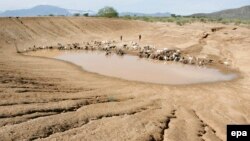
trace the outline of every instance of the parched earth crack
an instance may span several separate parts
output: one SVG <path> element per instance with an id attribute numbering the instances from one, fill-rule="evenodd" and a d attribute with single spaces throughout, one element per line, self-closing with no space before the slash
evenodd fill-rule
<path id="1" fill-rule="evenodd" d="M 220 140 L 223 141 L 221 138 L 216 135 L 216 130 L 214 130 L 211 126 L 204 122 L 205 121 L 201 119 L 197 114 L 195 110 L 193 110 L 193 112 L 194 114 L 201 123 L 202 130 L 199 130 L 197 135 L 202 138 L 203 141 L 205 139 L 203 138 L 204 136 L 207 132 L 206 127 L 210 129 L 211 129 L 211 130 L 216 137 Z"/>
<path id="2" fill-rule="evenodd" d="M 99 99 L 96 101 L 92 100 L 90 101 L 86 101 L 82 104 L 80 104 L 70 107 L 67 109 L 63 108 L 53 109 L 48 109 L 32 110 L 25 113 L 15 114 L 17 115 L 5 116 L 1 116 L 0 118 L 3 120 L 7 120 L 13 118 L 20 118 L 24 117 L 26 119 L 17 120 L 13 120 L 14 124 L 13 122 L 12 125 L 17 124 L 19 124 L 31 120 L 42 117 L 50 116 L 59 114 L 64 113 L 70 112 L 74 112 L 83 107 L 83 106 L 87 106 L 95 104 L 105 103 L 114 102 L 120 102 L 130 100 L 130 98 L 122 100 L 112 99 L 104 98 L 106 99 Z M 41 113 L 49 113 L 47 114 L 39 115 Z M 5 125 L 9 123 L 0 123 Z M 38 115 L 34 115 L 34 114 L 38 114 Z"/>
<path id="3" fill-rule="evenodd" d="M 65 108 L 61 108 L 45 109 L 36 109 L 28 111 L 24 113 L 20 113 L 12 115 L 0 115 L 0 118 L 12 118 L 20 116 L 22 116 L 35 113 L 40 112 L 52 112 L 61 113 L 72 112 L 77 110 L 83 106 L 87 106 L 89 105 L 103 103 L 116 102 L 127 101 L 125 100 L 121 100 L 111 99 L 113 100 L 108 99 L 104 99 L 102 100 L 88 100 L 84 101 L 79 104 L 69 107 Z"/>
<path id="4" fill-rule="evenodd" d="M 98 96 L 100 97 L 96 96 L 94 97 L 87 97 L 79 98 L 81 97 L 77 98 L 59 98 L 57 99 L 53 98 L 55 99 L 50 99 L 46 101 L 25 101 L 17 103 L 18 102 L 14 102 L 10 103 L 12 102 L 5 103 L 1 103 L 0 106 L 8 106 L 21 105 L 36 104 L 44 104 L 54 102 L 61 102 L 71 100 L 91 100 L 95 98 L 98 99 L 96 98 L 101 98 L 105 96 L 107 99 L 107 96 L 106 95 L 102 95 L 102 97 Z M 114 101 L 116 101 L 115 99 Z"/>
<path id="5" fill-rule="evenodd" d="M 164 126 L 162 128 L 160 135 L 161 135 L 159 141 L 164 141 L 164 138 L 165 132 L 168 128 L 169 130 L 169 125 L 172 119 L 177 118 L 176 115 L 176 110 L 172 110 L 171 113 L 171 115 L 170 116 L 166 116 L 168 117 L 166 118 Z M 157 139 L 153 138 L 150 139 L 153 141 L 157 141 Z"/>
<path id="6" fill-rule="evenodd" d="M 4 118 L 0 119 L 0 127 L 3 127 L 9 125 L 13 125 L 22 123 L 27 121 L 30 120 L 38 118 L 50 116 L 55 115 L 60 113 L 57 112 L 37 112 L 37 113 L 26 115 L 18 117 L 14 118 L 16 119 L 10 118 Z"/>
<path id="7" fill-rule="evenodd" d="M 38 136 L 33 136 L 33 138 L 28 139 L 30 140 L 45 139 L 50 137 L 52 135 L 56 133 L 61 133 L 71 130 L 87 125 L 89 122 L 94 121 L 100 120 L 106 118 L 118 117 L 126 115 L 134 115 L 150 109 L 152 110 L 152 108 L 140 108 L 135 111 L 127 112 L 112 114 L 106 114 L 95 117 L 90 118 L 86 118 L 82 123 L 78 123 L 76 126 L 72 125 L 68 125 L 60 128 L 61 127 L 49 127 L 49 129 L 45 131 L 46 132 L 42 135 Z"/>

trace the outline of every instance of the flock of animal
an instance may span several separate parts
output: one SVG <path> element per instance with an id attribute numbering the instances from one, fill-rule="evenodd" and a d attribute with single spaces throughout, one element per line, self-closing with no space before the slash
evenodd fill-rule
<path id="1" fill-rule="evenodd" d="M 165 61 L 171 61 L 180 62 L 184 64 L 188 64 L 201 66 L 206 65 L 213 62 L 213 60 L 205 58 L 200 58 L 192 56 L 184 55 L 180 50 L 176 49 L 170 49 L 166 48 L 160 49 L 156 49 L 155 47 L 147 45 L 148 46 L 140 46 L 138 43 L 134 42 L 124 43 L 113 41 L 89 41 L 91 42 L 76 43 L 68 44 L 64 45 L 60 43 L 59 43 L 55 46 L 40 46 L 38 47 L 34 45 L 34 46 L 24 50 L 23 52 L 36 51 L 46 49 L 70 50 L 93 50 L 91 51 L 98 50 L 105 51 L 107 56 L 108 55 L 112 55 L 110 54 L 115 53 L 118 55 L 130 54 L 139 56 L 141 58 L 147 58 Z"/>

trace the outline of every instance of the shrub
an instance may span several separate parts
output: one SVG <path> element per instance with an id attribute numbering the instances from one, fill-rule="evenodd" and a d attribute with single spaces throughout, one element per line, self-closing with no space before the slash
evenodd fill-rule
<path id="1" fill-rule="evenodd" d="M 83 16 L 88 17 L 89 15 L 89 13 L 84 13 Z"/>
<path id="2" fill-rule="evenodd" d="M 174 22 L 174 19 L 170 18 L 166 20 L 168 21 L 166 22 Z"/>
<path id="3" fill-rule="evenodd" d="M 218 21 L 222 21 L 224 19 L 222 18 L 218 18 Z"/>
<path id="4" fill-rule="evenodd" d="M 118 17 L 118 12 L 112 7 L 105 7 L 99 10 L 97 15 L 101 17 L 108 17 L 109 18 Z"/>
<path id="5" fill-rule="evenodd" d="M 181 21 L 177 21 L 176 24 L 180 26 L 184 25 Z"/>
<path id="6" fill-rule="evenodd" d="M 149 17 L 144 16 L 143 18 L 142 16 L 142 20 L 148 22 L 150 22 L 151 21 Z"/>
<path id="7" fill-rule="evenodd" d="M 125 15 L 124 18 L 127 19 L 131 19 L 133 18 L 129 15 Z"/>
<path id="8" fill-rule="evenodd" d="M 74 16 L 78 16 L 76 17 L 80 16 L 80 13 L 75 13 Z"/>
<path id="9" fill-rule="evenodd" d="M 236 25 L 240 25 L 241 24 L 241 20 L 238 20 L 238 19 L 233 23 Z"/>
<path id="10" fill-rule="evenodd" d="M 171 14 L 171 17 L 176 17 L 176 14 Z"/>
<path id="11" fill-rule="evenodd" d="M 205 18 L 201 18 L 200 21 L 200 22 L 205 23 L 207 22 Z"/>
<path id="12" fill-rule="evenodd" d="M 231 22 L 230 21 L 226 19 L 224 19 L 220 22 L 223 24 L 227 24 Z"/>

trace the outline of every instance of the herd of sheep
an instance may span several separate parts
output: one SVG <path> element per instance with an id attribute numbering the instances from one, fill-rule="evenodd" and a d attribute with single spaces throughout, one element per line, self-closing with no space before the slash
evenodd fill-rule
<path id="1" fill-rule="evenodd" d="M 90 41 L 92 42 L 75 43 L 63 45 L 64 44 L 59 43 L 55 46 L 40 46 L 38 47 L 34 45 L 34 46 L 29 48 L 29 49 L 24 50 L 23 52 L 36 51 L 46 49 L 70 50 L 93 50 L 91 51 L 98 50 L 105 51 L 107 56 L 113 53 L 115 53 L 121 56 L 125 54 L 137 55 L 141 58 L 147 58 L 165 61 L 172 61 L 179 62 L 184 64 L 188 64 L 201 66 L 209 64 L 213 62 L 213 60 L 205 58 L 200 58 L 184 54 L 178 49 L 170 49 L 166 48 L 160 49 L 156 49 L 155 47 L 147 45 L 148 46 L 140 46 L 137 42 L 122 43 L 114 41 Z"/>

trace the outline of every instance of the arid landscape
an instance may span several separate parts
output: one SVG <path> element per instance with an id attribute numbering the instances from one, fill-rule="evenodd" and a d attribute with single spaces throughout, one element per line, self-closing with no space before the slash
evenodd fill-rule
<path id="1" fill-rule="evenodd" d="M 116 141 L 126 140 L 143 141 L 226 141 L 226 124 L 250 124 L 250 49 L 250 28 L 231 24 L 209 23 L 203 23 L 197 22 L 180 26 L 174 23 L 148 22 L 133 20 L 114 19 L 87 17 L 43 17 L 9 18 L 0 18 L 0 140 L 6 141 L 11 140 L 91 140 L 95 141 L 99 140 Z M 91 73 L 74 64 L 52 58 L 31 56 L 24 53 L 16 53 L 23 52 L 34 46 L 58 46 L 58 44 L 69 44 L 96 41 L 115 41 L 119 43 L 122 34 L 124 43 L 137 42 L 142 46 L 150 45 L 158 49 L 168 48 L 180 50 L 183 54 L 207 58 L 214 61 L 208 67 L 216 68 L 224 72 L 233 72 L 237 74 L 238 78 L 228 81 L 221 81 L 209 83 L 174 85 L 149 83 L 133 81 Z M 142 35 L 142 40 L 138 42 L 138 35 Z"/>

